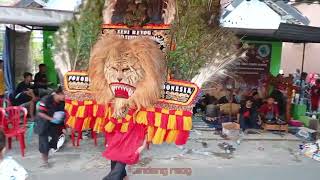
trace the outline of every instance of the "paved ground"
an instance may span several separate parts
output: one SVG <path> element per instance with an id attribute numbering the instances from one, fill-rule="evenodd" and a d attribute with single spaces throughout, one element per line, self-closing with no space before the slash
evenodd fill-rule
<path id="1" fill-rule="evenodd" d="M 243 140 L 239 146 L 235 142 L 230 141 L 236 149 L 233 155 L 227 155 L 218 147 L 218 143 L 229 141 L 211 139 L 212 132 L 193 132 L 192 138 L 185 147 L 184 151 L 173 145 L 152 146 L 151 151 L 144 151 L 141 161 L 138 165 L 128 167 L 130 179 L 135 180 L 166 179 L 170 180 L 191 179 L 196 179 L 251 180 L 262 180 L 266 179 L 281 180 L 306 180 L 319 179 L 320 162 L 315 161 L 301 156 L 298 151 L 298 146 L 301 142 L 292 138 L 277 136 L 273 134 L 258 135 L 265 137 L 273 137 L 273 140 Z M 14 143 L 14 149 L 8 153 L 18 161 L 30 172 L 30 179 L 33 180 L 99 180 L 109 172 L 109 162 L 101 157 L 100 155 L 104 148 L 102 145 L 102 138 L 99 146 L 96 148 L 91 140 L 82 140 L 80 148 L 74 148 L 69 143 L 60 151 L 55 154 L 50 160 L 53 164 L 53 167 L 49 169 L 43 169 L 39 168 L 40 162 L 40 155 L 37 150 L 37 141 L 35 136 L 33 140 L 27 148 L 26 158 L 21 158 L 18 147 L 18 143 Z M 204 141 L 207 143 L 207 147 L 202 146 Z"/>

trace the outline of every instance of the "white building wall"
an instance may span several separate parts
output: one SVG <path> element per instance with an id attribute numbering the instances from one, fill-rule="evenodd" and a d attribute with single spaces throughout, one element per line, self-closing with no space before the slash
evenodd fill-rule
<path id="1" fill-rule="evenodd" d="M 303 45 L 301 44 L 287 43 L 283 43 L 281 69 L 283 69 L 285 74 L 293 73 L 297 67 L 298 68 L 301 69 L 302 63 L 302 59 Z M 304 71 L 310 73 L 320 73 L 320 44 L 306 44 L 305 58 Z M 305 4 L 301 4 L 295 7 L 304 15 L 307 16 L 310 21 L 310 26 L 313 26 L 320 27 L 320 5 L 318 4 L 310 4 L 312 5 Z"/>

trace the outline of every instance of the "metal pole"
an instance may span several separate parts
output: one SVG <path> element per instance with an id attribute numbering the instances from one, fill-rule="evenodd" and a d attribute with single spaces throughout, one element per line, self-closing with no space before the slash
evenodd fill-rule
<path id="1" fill-rule="evenodd" d="M 13 75 L 12 73 L 13 78 L 12 78 L 14 82 L 12 83 L 14 83 L 14 87 L 15 89 L 16 73 L 16 68 L 15 70 L 16 66 L 15 64 L 16 62 L 16 26 L 17 25 L 13 24 L 13 43 L 12 41 L 13 45 L 13 52 L 12 61 L 12 65 Z"/>
<path id="2" fill-rule="evenodd" d="M 302 75 L 303 71 L 304 73 L 304 69 L 305 55 L 305 49 L 306 43 L 303 43 L 303 51 L 302 62 L 300 76 L 300 84 L 299 84 L 301 88 L 302 86 L 302 77 L 303 79 Z"/>
<path id="3" fill-rule="evenodd" d="M 301 73 L 304 72 L 304 68 L 305 56 L 305 49 L 306 43 L 303 43 L 303 51 L 302 62 Z"/>

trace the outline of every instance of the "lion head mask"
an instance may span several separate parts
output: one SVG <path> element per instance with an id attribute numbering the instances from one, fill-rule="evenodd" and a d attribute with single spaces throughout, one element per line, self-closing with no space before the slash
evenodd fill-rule
<path id="1" fill-rule="evenodd" d="M 163 54 L 155 42 L 149 39 L 144 38 L 140 38 L 129 40 L 113 36 L 108 37 L 102 37 L 95 45 L 91 53 L 89 71 L 89 75 L 91 83 L 90 87 L 95 96 L 98 103 L 106 104 L 110 102 L 114 104 L 114 117 L 123 117 L 128 109 L 133 107 L 139 109 L 142 107 L 148 107 L 154 104 L 160 96 L 160 92 L 166 75 L 166 66 L 165 59 Z"/>

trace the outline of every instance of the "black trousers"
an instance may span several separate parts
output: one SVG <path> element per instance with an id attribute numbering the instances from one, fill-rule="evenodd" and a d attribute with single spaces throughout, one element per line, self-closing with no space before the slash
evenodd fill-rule
<path id="1" fill-rule="evenodd" d="M 39 149 L 40 153 L 48 155 L 49 150 L 52 148 L 56 149 L 57 147 L 57 143 L 62 132 L 61 131 L 60 125 L 57 125 L 50 123 L 48 128 L 47 132 L 42 135 L 39 135 Z M 51 137 L 51 139 L 49 142 L 49 137 Z"/>
<path id="2" fill-rule="evenodd" d="M 240 115 L 240 127 L 242 130 L 251 129 L 249 128 L 257 129 L 258 127 L 257 121 L 258 119 L 258 115 L 257 113 L 253 113 L 252 115 L 251 113 L 251 116 L 246 118 L 244 117 L 242 116 L 244 115 Z"/>
<path id="3" fill-rule="evenodd" d="M 115 161 L 111 161 L 111 170 L 107 176 L 102 179 L 105 180 L 123 180 L 127 175 L 125 167 L 126 167 L 126 164 L 119 162 Z"/>

